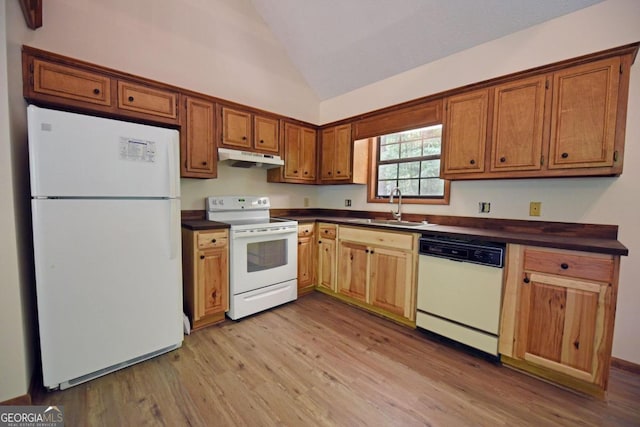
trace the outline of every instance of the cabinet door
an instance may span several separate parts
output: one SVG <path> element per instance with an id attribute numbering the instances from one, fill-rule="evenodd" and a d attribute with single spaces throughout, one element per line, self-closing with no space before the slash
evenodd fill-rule
<path id="1" fill-rule="evenodd" d="M 339 246 L 339 269 L 337 283 L 338 281 L 338 292 L 352 298 L 367 302 L 368 267 L 369 249 L 366 245 L 349 242 L 341 242 Z"/>
<path id="2" fill-rule="evenodd" d="M 534 78 L 522 80 L 498 86 L 494 89 L 493 130 L 491 166 L 491 171 L 541 170 L 541 162 L 546 90 L 546 76 L 540 76 Z"/>
<path id="3" fill-rule="evenodd" d="M 251 114 L 247 112 L 235 110 L 227 108 L 222 108 L 222 145 L 230 146 L 231 148 L 242 149 L 242 148 L 251 149 L 252 144 L 251 121 Z"/>
<path id="4" fill-rule="evenodd" d="M 197 320 L 204 316 L 227 311 L 228 307 L 228 248 L 225 247 L 220 249 L 212 249 L 199 251 L 198 274 L 198 291 L 200 295 L 195 318 Z"/>
<path id="5" fill-rule="evenodd" d="M 336 290 L 335 282 L 336 278 L 336 241 L 333 239 L 321 239 L 319 242 L 318 267 L 318 285 L 335 292 Z"/>
<path id="6" fill-rule="evenodd" d="M 178 93 L 155 89 L 144 85 L 135 84 L 130 82 L 118 80 L 118 108 L 125 110 L 173 119 L 177 119 L 177 103 Z"/>
<path id="7" fill-rule="evenodd" d="M 527 361 L 571 376 L 584 381 L 596 382 L 596 376 L 602 367 L 598 351 L 604 331 L 604 312 L 608 289 L 607 285 L 533 272 L 525 274 L 520 293 L 520 321 L 518 335 L 516 342 L 516 356 Z"/>
<path id="8" fill-rule="evenodd" d="M 111 80 L 109 77 L 57 64 L 34 59 L 33 62 L 33 91 L 39 93 L 105 106 L 111 106 Z"/>
<path id="9" fill-rule="evenodd" d="M 446 111 L 443 135 L 444 155 L 444 173 L 462 173 L 483 172 L 486 146 L 486 134 L 488 115 L 488 89 L 486 89 L 449 97 L 446 102 Z"/>
<path id="10" fill-rule="evenodd" d="M 301 167 L 302 173 L 300 178 L 306 180 L 315 181 L 316 177 L 316 131 L 309 128 L 302 128 L 302 136 L 301 147 L 299 157 L 301 159 L 302 169 Z"/>
<path id="11" fill-rule="evenodd" d="M 302 128 L 299 126 L 289 123 L 284 123 L 284 159 L 285 163 L 284 168 L 284 178 L 297 179 L 301 176 L 303 166 L 301 153 L 303 149 Z"/>
<path id="12" fill-rule="evenodd" d="M 412 254 L 405 252 L 376 247 L 371 249 L 370 284 L 371 304 L 375 306 L 395 314 L 406 317 L 412 320 L 415 318 L 415 310 L 410 310 L 412 303 L 412 285 L 413 281 L 412 268 Z"/>
<path id="13" fill-rule="evenodd" d="M 215 117 L 215 107 L 213 103 L 208 101 L 202 100 L 197 98 L 187 97 L 185 101 L 185 112 L 184 116 L 186 121 L 181 136 L 183 140 L 181 150 L 183 158 L 182 161 L 182 177 L 216 178 L 217 174 L 215 135 L 214 119 Z"/>
<path id="14" fill-rule="evenodd" d="M 613 165 L 616 120 L 617 116 L 618 90 L 620 70 L 620 58 L 616 57 L 560 71 L 554 74 L 553 83 L 553 98 L 551 130 L 549 168 L 554 169 L 563 168 L 608 167 Z"/>
<path id="15" fill-rule="evenodd" d="M 313 283 L 313 247 L 314 240 L 312 236 L 304 237 L 298 237 L 298 290 L 301 290 L 309 286 Z"/>
<path id="16" fill-rule="evenodd" d="M 334 180 L 334 169 L 336 146 L 336 128 L 329 128 L 322 131 L 321 146 L 320 171 L 321 173 L 320 178 L 323 180 Z"/>
<path id="17" fill-rule="evenodd" d="M 260 116 L 254 116 L 254 125 L 255 133 L 254 148 L 258 151 L 279 154 L 279 121 L 276 119 Z"/>
<path id="18" fill-rule="evenodd" d="M 338 180 L 346 180 L 350 179 L 351 175 L 352 160 L 351 159 L 352 146 L 351 135 L 351 124 L 336 127 L 335 142 L 333 169 L 333 179 Z"/>

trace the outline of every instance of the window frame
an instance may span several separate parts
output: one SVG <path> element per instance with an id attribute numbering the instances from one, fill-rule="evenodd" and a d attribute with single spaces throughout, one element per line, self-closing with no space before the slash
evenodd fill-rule
<path id="1" fill-rule="evenodd" d="M 381 196 L 377 196 L 377 175 L 379 163 L 379 154 L 378 150 L 379 144 L 379 138 L 383 135 L 368 138 L 369 142 L 369 161 L 367 185 L 367 199 L 368 203 L 388 203 L 389 197 Z M 450 180 L 444 179 L 444 192 L 443 196 L 423 196 L 419 197 L 402 195 L 403 203 L 412 204 L 437 205 L 450 205 Z M 421 125 L 420 127 L 428 127 L 443 124 L 439 121 L 434 123 L 429 123 Z M 391 133 L 397 133 L 417 129 L 417 127 L 410 127 L 412 128 L 399 130 Z M 442 151 L 439 158 L 442 160 Z M 415 161 L 415 157 L 413 160 L 406 161 Z"/>

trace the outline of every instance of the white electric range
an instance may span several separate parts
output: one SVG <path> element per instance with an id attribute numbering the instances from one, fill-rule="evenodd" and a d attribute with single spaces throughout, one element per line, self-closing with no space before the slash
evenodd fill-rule
<path id="1" fill-rule="evenodd" d="M 235 320 L 279 305 L 297 299 L 297 221 L 269 217 L 270 201 L 268 197 L 245 196 L 211 196 L 206 199 L 207 219 L 230 224 L 230 253 L 229 257 L 230 273 L 230 304 L 228 316 Z"/>

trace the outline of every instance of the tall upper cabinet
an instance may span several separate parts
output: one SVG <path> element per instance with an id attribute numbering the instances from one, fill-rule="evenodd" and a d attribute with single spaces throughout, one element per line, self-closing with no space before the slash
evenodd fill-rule
<path id="1" fill-rule="evenodd" d="M 494 80 L 495 84 L 477 84 L 483 88 L 453 94 L 446 98 L 441 176 L 447 179 L 479 179 L 576 176 L 615 176 L 622 172 L 629 78 L 630 70 L 637 48 L 636 44 Z"/>
<path id="2" fill-rule="evenodd" d="M 282 182 L 311 184 L 315 183 L 317 176 L 316 172 L 317 168 L 316 160 L 317 138 L 317 133 L 315 129 L 286 121 L 281 121 L 281 144 L 283 147 L 284 166 L 268 170 L 267 177 L 269 182 Z"/>

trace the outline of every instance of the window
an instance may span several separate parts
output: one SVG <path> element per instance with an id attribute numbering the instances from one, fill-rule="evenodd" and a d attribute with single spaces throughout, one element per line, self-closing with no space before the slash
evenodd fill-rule
<path id="1" fill-rule="evenodd" d="M 439 178 L 440 168 L 442 124 L 431 126 L 384 135 L 374 138 L 372 158 L 372 175 L 369 183 L 370 187 L 370 201 L 374 201 L 388 198 L 392 189 L 398 187 L 402 193 L 403 199 L 409 202 L 412 198 L 415 203 L 448 203 L 448 182 Z"/>

